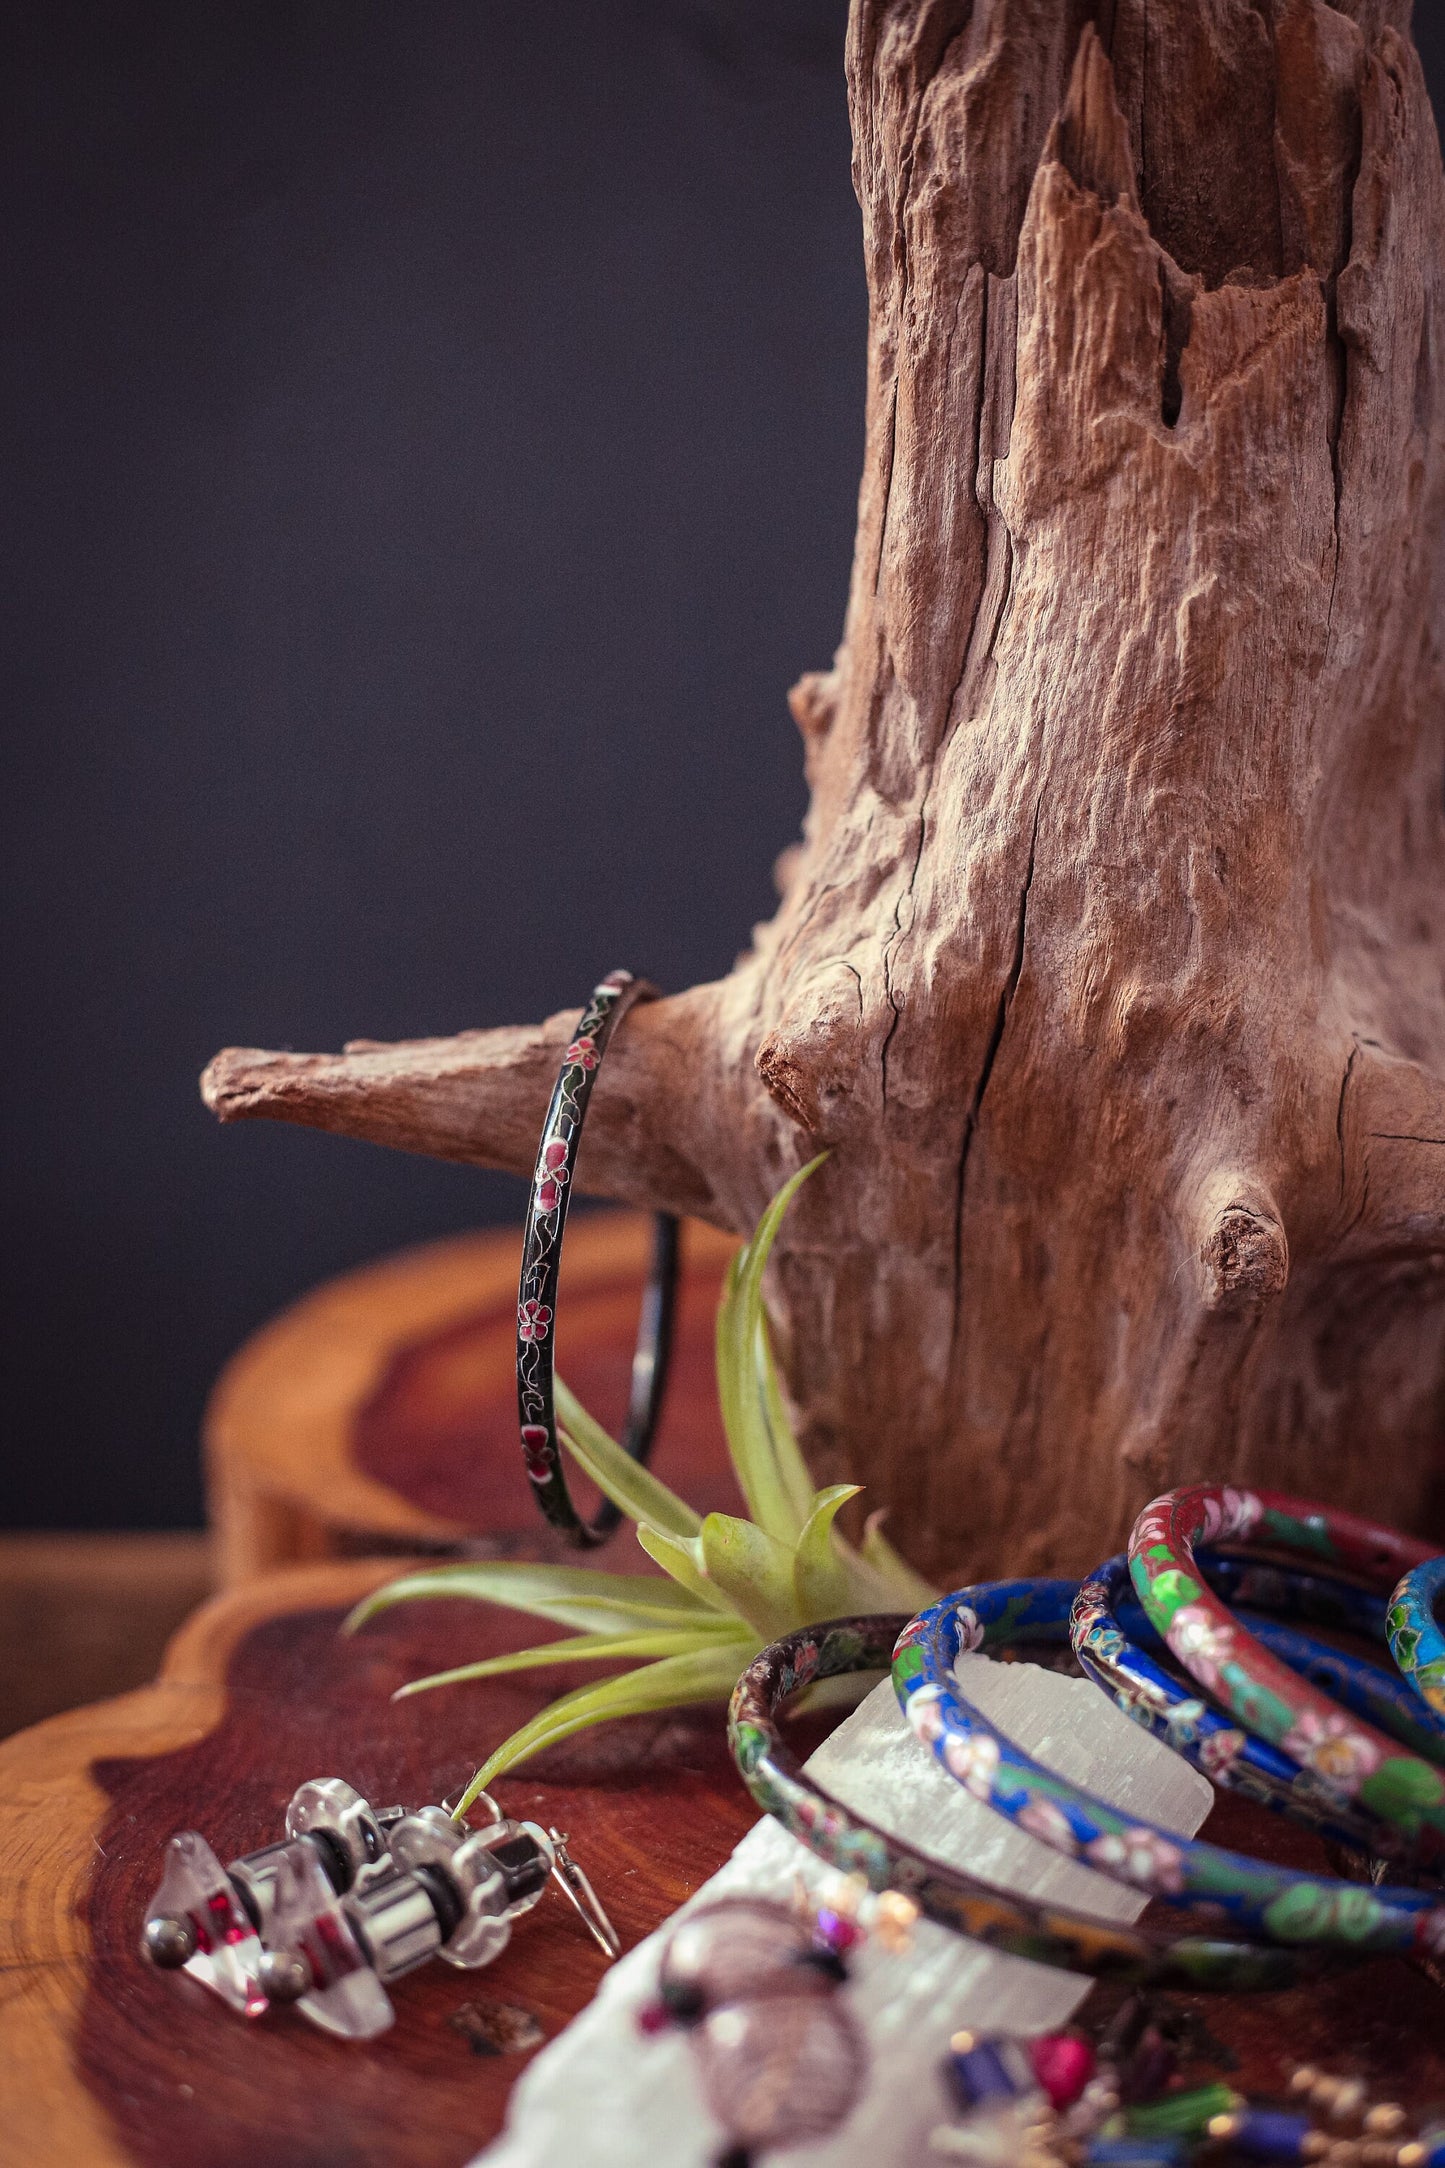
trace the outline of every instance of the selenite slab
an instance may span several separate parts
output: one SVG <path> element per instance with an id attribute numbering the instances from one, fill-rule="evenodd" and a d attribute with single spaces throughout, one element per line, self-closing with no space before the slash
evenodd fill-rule
<path id="1" fill-rule="evenodd" d="M 923 1920 L 904 1959 L 867 1946 L 854 1958 L 847 1997 L 871 2044 L 871 2073 L 864 2095 L 845 2126 L 827 2141 L 769 2156 L 801 2168 L 916 2168 L 928 2158 L 927 2134 L 951 2112 L 938 2071 L 950 2035 L 961 2026 L 1028 2034 L 1066 2024 L 1089 1988 L 1080 1977 L 992 1952 Z M 640 2036 L 635 2013 L 654 1991 L 665 1926 L 610 1969 L 591 2003 L 528 2068 L 514 2090 L 505 2131 L 480 2159 L 496 2168 L 709 2168 L 725 2139 L 699 2103 L 686 2035 Z M 961 1790 L 915 1740 L 884 1680 L 811 1758 L 807 1768 L 844 1802 L 933 1855 L 1010 1888 L 1126 1922 L 1138 1918 L 1144 1898 L 1051 1851 Z M 1130 1813 L 1185 1834 L 1198 1830 L 1213 1800 L 1210 1783 L 1178 1755 L 1131 1722 L 1091 1684 L 1024 1663 L 1006 1664 L 977 1653 L 960 1657 L 957 1669 L 972 1701 L 1041 1761 Z M 750 1829 L 725 1866 L 681 1909 L 742 1892 L 787 1898 L 800 1872 L 810 1884 L 826 1883 L 831 1873 L 770 1819 Z"/>

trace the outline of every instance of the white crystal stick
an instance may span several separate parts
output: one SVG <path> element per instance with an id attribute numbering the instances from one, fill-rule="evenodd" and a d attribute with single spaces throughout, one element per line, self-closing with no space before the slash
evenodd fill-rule
<path id="1" fill-rule="evenodd" d="M 791 2168 L 919 2168 L 933 2127 L 954 2113 L 940 2074 L 949 2036 L 961 2026 L 1027 2035 L 1064 2025 L 1088 1991 L 1087 1979 L 989 1950 L 924 1920 L 905 1959 L 866 1945 L 854 1956 L 846 1994 L 871 2046 L 870 2080 L 859 2106 L 833 2137 L 777 2156 Z M 667 1924 L 608 1972 L 594 2000 L 526 2071 L 513 2094 L 506 2130 L 483 2157 L 487 2168 L 556 2168 L 710 2168 L 726 2137 L 703 2108 L 685 2034 L 639 2037 L 635 2012 L 652 1994 Z M 808 1770 L 846 1805 L 940 1859 L 1010 1889 L 1126 1923 L 1137 1918 L 1147 1899 L 1056 1853 L 962 1791 L 914 1739 L 885 1680 L 807 1762 Z M 1034 1667 L 967 1654 L 956 1667 L 969 1699 L 1039 1761 L 1131 1814 L 1186 1835 L 1196 1832 L 1213 1803 L 1210 1783 L 1181 1758 L 1128 1720 L 1089 1683 Z M 756 1824 L 690 1905 L 744 1893 L 787 1899 L 799 1874 L 814 1888 L 837 1878 L 773 1821 Z"/>

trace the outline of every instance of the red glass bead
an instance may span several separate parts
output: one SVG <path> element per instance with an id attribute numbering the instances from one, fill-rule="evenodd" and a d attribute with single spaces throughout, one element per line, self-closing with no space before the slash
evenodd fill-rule
<path id="1" fill-rule="evenodd" d="M 1074 2032 L 1039 2036 L 1028 2043 L 1029 2053 L 1035 2075 L 1054 2109 L 1063 2110 L 1076 2103 L 1096 2073 L 1096 2058 L 1093 2048 L 1086 2039 Z"/>
<path id="2" fill-rule="evenodd" d="M 661 2001 L 652 2001 L 642 2006 L 637 2012 L 636 2021 L 638 2029 L 645 2036 L 655 2036 L 668 2029 L 672 2021 L 670 2012 Z"/>

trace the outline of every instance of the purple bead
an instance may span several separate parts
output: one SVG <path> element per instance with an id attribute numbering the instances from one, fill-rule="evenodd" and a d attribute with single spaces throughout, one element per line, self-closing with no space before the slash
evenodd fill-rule
<path id="1" fill-rule="evenodd" d="M 734 2143 L 751 2150 L 800 2144 L 829 2135 L 847 2118 L 861 2092 L 867 2069 L 867 2048 L 861 2032 L 837 1998 L 830 1994 L 798 1997 L 776 1994 L 715 2008 L 692 2035 L 706 2105 Z"/>
<path id="2" fill-rule="evenodd" d="M 855 1920 L 826 1906 L 817 1912 L 814 1929 L 816 1939 L 828 1949 L 841 1956 L 856 1944 L 860 1936 L 860 1930 Z"/>

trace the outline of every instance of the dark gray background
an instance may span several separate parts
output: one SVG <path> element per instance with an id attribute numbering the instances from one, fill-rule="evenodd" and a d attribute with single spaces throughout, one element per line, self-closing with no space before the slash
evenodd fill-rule
<path id="1" fill-rule="evenodd" d="M 772 902 L 769 868 L 803 810 L 799 747 L 782 696 L 799 670 L 828 662 L 841 624 L 862 433 L 864 297 L 841 68 L 845 0 L 248 0 L 245 6 L 49 0 L 6 12 L 0 70 L 3 304 L 3 656 L 9 747 L 2 850 L 10 1013 L 5 1043 L 4 1515 L 14 1526 L 176 1525 L 199 1516 L 196 1427 L 208 1381 L 241 1336 L 310 1282 L 393 1245 L 518 1213 L 518 1184 L 266 1125 L 221 1132 L 198 1105 L 195 1073 L 223 1042 L 313 1047 L 542 1017 L 622 961 L 674 988 L 723 970 Z M 1429 6 L 1419 36 L 1438 80 L 1445 27 Z"/>

